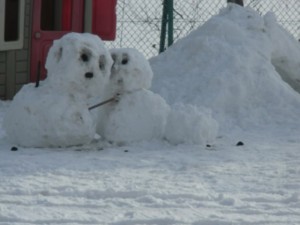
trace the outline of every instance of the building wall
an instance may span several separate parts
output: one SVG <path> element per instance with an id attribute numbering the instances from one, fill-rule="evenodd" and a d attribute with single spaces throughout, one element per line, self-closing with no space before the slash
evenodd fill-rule
<path id="1" fill-rule="evenodd" d="M 6 90 L 5 86 L 6 78 L 6 53 L 4 52 L 0 52 L 0 98 L 3 99 L 5 95 L 5 90 Z"/>
<path id="2" fill-rule="evenodd" d="M 26 3 L 25 8 L 24 44 L 23 49 L 18 50 L 0 51 L 0 99 L 12 99 L 15 94 L 24 84 L 28 83 L 29 79 L 30 71 L 30 51 L 31 29 L 32 0 L 25 0 Z"/>

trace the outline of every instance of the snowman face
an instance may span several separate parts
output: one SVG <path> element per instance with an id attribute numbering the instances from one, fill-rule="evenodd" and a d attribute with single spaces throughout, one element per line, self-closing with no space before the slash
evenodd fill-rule
<path id="1" fill-rule="evenodd" d="M 126 48 L 120 49 L 111 49 L 111 55 L 114 62 L 111 72 L 110 81 L 113 89 L 119 92 L 130 92 L 144 88 L 146 89 L 150 88 L 153 75 L 151 68 L 148 61 L 141 53 L 134 49 Z"/>
<path id="2" fill-rule="evenodd" d="M 86 34 L 71 33 L 66 35 L 58 41 L 55 41 L 53 47 L 50 49 L 46 64 L 49 79 L 57 85 L 71 91 L 81 92 L 90 95 L 97 95 L 102 91 L 109 80 L 109 78 L 111 67 L 113 62 L 109 53 L 98 36 L 85 33 Z"/>

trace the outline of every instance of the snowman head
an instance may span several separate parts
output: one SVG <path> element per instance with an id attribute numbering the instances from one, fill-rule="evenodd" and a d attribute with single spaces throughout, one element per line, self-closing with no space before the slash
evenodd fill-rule
<path id="1" fill-rule="evenodd" d="M 53 85 L 63 90 L 73 93 L 80 93 L 85 94 L 89 97 L 99 95 L 109 80 L 110 71 L 113 61 L 108 51 L 99 37 L 95 35 L 86 33 L 81 34 L 77 33 L 69 33 L 62 37 L 61 39 L 54 41 L 53 46 L 50 48 L 46 62 L 46 68 L 48 72 L 48 76 L 47 80 Z"/>
<path id="2" fill-rule="evenodd" d="M 132 48 L 121 48 L 119 49 L 111 49 L 110 52 L 113 59 L 114 63 L 112 67 L 110 78 L 110 82 L 112 89 L 116 92 L 130 92 L 144 88 L 147 89 L 150 89 L 153 76 L 152 70 L 148 61 L 144 56 L 144 55 L 137 50 Z"/>

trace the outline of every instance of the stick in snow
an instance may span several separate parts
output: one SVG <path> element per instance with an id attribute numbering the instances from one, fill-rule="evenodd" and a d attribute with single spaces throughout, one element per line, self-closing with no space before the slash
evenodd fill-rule
<path id="1" fill-rule="evenodd" d="M 117 95 L 109 99 L 99 103 L 95 105 L 89 107 L 88 109 L 91 110 L 98 107 L 108 103 L 112 101 L 118 101 L 119 99 L 120 94 L 117 94 Z"/>

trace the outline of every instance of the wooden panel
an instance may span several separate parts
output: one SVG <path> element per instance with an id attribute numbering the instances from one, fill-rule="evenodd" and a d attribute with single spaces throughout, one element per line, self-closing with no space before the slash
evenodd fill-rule
<path id="1" fill-rule="evenodd" d="M 7 92 L 5 93 L 7 99 L 12 99 L 15 93 L 15 76 L 16 70 L 15 55 L 15 51 L 8 51 L 7 54 L 7 65 L 10 65 L 7 67 L 6 76 L 6 88 Z"/>
<path id="2" fill-rule="evenodd" d="M 16 87 L 15 92 L 16 90 L 16 94 L 23 86 L 22 84 L 17 84 Z"/>
<path id="3" fill-rule="evenodd" d="M 19 50 L 21 51 L 17 51 L 16 56 L 16 60 L 19 61 L 23 61 L 28 60 L 28 51 L 26 50 Z"/>
<path id="4" fill-rule="evenodd" d="M 5 74 L 0 74 L 0 85 L 5 85 L 6 78 Z"/>
<path id="5" fill-rule="evenodd" d="M 5 95 L 6 89 L 4 85 L 0 85 L 0 99 L 4 100 L 5 99 Z"/>
<path id="6" fill-rule="evenodd" d="M 4 63 L 0 63 L 0 73 L 5 74 L 6 72 L 6 64 Z"/>
<path id="7" fill-rule="evenodd" d="M 27 62 L 28 61 L 17 61 L 16 64 L 16 72 L 27 72 L 28 67 Z"/>
<path id="8" fill-rule="evenodd" d="M 5 52 L 0 52 L 0 62 L 5 62 L 5 58 L 6 58 Z"/>
<path id="9" fill-rule="evenodd" d="M 28 77 L 26 72 L 24 73 L 17 73 L 16 76 L 16 83 L 19 84 L 24 84 L 28 82 Z"/>
<path id="10" fill-rule="evenodd" d="M 30 46 L 31 26 L 32 4 L 33 6 L 32 0 L 25 0 L 25 6 L 24 29 L 23 31 L 24 35 L 23 44 L 23 49 L 19 50 L 14 50 L 10 51 L 0 52 L 0 99 L 12 99 L 15 94 L 20 88 L 24 84 L 29 83 L 29 76 L 30 54 L 29 50 Z"/>

